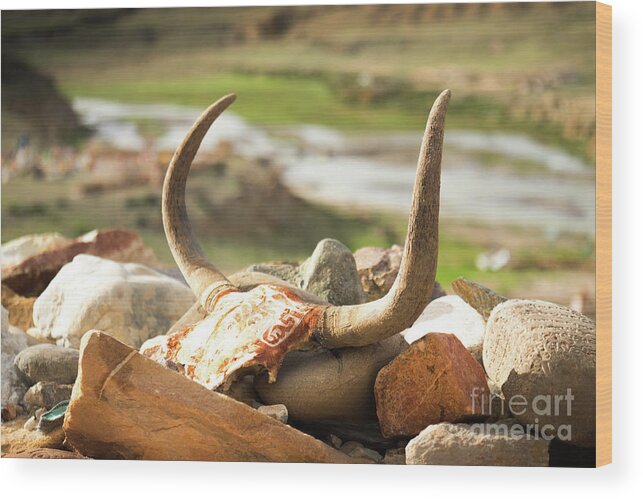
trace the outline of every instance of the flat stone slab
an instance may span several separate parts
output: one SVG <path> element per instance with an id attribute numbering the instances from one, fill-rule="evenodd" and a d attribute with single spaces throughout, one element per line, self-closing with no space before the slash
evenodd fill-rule
<path id="1" fill-rule="evenodd" d="M 68 443 L 85 457 L 112 459 L 185 460 L 277 462 L 343 463 L 368 462 L 351 458 L 324 443 L 227 396 L 210 390 L 178 373 L 164 367 L 104 333 L 93 331 L 83 336 L 78 376 L 63 426 Z"/>

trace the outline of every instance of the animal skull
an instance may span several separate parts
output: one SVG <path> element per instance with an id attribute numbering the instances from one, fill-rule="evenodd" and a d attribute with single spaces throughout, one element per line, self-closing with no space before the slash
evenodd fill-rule
<path id="1" fill-rule="evenodd" d="M 450 91 L 445 89 L 437 98 L 430 112 L 420 151 L 404 253 L 399 273 L 389 292 L 378 300 L 360 305 L 338 306 L 308 302 L 292 290 L 277 284 L 263 284 L 244 292 L 236 287 L 206 259 L 192 232 L 185 205 L 185 188 L 190 166 L 205 135 L 214 121 L 235 99 L 234 95 L 225 96 L 208 108 L 192 127 L 170 161 L 163 188 L 162 215 L 167 240 L 177 265 L 208 315 L 204 320 L 170 335 L 158 337 L 148 341 L 140 348 L 143 354 L 185 375 L 211 389 L 215 389 L 230 381 L 235 373 L 261 366 L 268 369 L 270 382 L 274 380 L 285 355 L 290 351 L 312 346 L 331 348 L 366 346 L 383 340 L 410 326 L 430 301 L 437 265 L 440 177 L 444 126 Z"/>

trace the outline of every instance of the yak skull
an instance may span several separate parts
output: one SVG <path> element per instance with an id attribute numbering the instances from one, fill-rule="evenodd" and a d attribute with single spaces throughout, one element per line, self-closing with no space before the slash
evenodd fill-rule
<path id="1" fill-rule="evenodd" d="M 411 325 L 430 301 L 437 265 L 440 178 L 444 126 L 450 91 L 445 89 L 437 98 L 430 112 L 420 151 L 405 246 L 399 273 L 389 292 L 378 300 L 360 305 L 342 306 L 308 303 L 292 290 L 276 285 L 260 285 L 248 291 L 241 292 L 212 264 L 208 262 L 193 234 L 185 206 L 185 187 L 191 164 L 204 137 L 213 122 L 235 99 L 234 95 L 225 96 L 209 107 L 195 123 L 175 153 L 168 168 L 163 187 L 162 212 L 166 237 L 176 263 L 207 314 L 204 320 L 174 333 L 149 340 L 141 348 L 142 353 L 213 390 L 232 379 L 234 374 L 250 368 L 265 367 L 269 372 L 269 379 L 273 381 L 285 355 L 290 351 L 316 345 L 327 348 L 358 347 L 375 343 L 398 333 Z"/>

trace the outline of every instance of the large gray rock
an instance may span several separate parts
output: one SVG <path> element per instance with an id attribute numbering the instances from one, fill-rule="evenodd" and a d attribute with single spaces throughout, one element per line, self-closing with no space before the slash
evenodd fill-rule
<path id="1" fill-rule="evenodd" d="M 509 300 L 495 307 L 488 320 L 484 343 L 483 360 L 486 371 L 492 383 L 500 388 L 511 411 L 520 422 L 526 425 L 539 425 L 539 429 L 555 433 L 561 440 L 583 446 L 595 446 L 595 414 L 596 344 L 595 323 L 588 318 L 566 307 L 542 301 L 518 300 Z"/>
<path id="2" fill-rule="evenodd" d="M 147 339 L 164 333 L 195 303 L 195 297 L 190 289 L 176 280 L 140 264 L 120 263 L 89 255 L 79 255 L 70 263 L 64 266 L 34 304 L 34 323 L 44 337 L 54 339 L 58 345 L 79 348 L 81 337 L 89 330 L 97 327 L 130 346 L 139 347 Z"/>
<path id="3" fill-rule="evenodd" d="M 248 268 L 248 272 L 263 272 L 274 276 L 313 294 L 334 305 L 348 305 L 361 303 L 365 300 L 353 255 L 347 247 L 340 242 L 332 239 L 324 239 L 318 243 L 312 255 L 299 266 L 292 264 L 257 264 Z"/>
<path id="4" fill-rule="evenodd" d="M 20 379 L 17 371 L 14 366 L 14 361 L 17 354 L 27 347 L 27 338 L 24 332 L 17 328 L 10 325 L 8 319 L 8 314 L 5 308 L 2 306 L 1 329 L 1 401 L 3 410 L 8 405 L 16 406 L 21 400 L 26 388 Z"/>
<path id="5" fill-rule="evenodd" d="M 548 466 L 549 458 L 549 442 L 526 434 L 520 425 L 510 420 L 491 424 L 476 424 L 472 425 L 444 423 L 429 426 L 407 444 L 406 451 L 406 464 L 453 465 L 476 466 Z"/>
<path id="6" fill-rule="evenodd" d="M 349 249 L 339 241 L 332 239 L 325 239 L 319 242 L 312 255 L 300 267 L 301 287 L 335 305 L 363 303 L 364 299 L 354 258 Z"/>
<path id="7" fill-rule="evenodd" d="M 15 366 L 24 379 L 30 386 L 39 382 L 50 382 L 60 384 L 73 384 L 76 378 L 77 374 L 79 354 L 78 350 L 50 344 L 41 344 L 32 346 L 21 351 L 15 358 Z"/>
<path id="8" fill-rule="evenodd" d="M 376 422 L 374 391 L 375 380 L 379 371 L 406 348 L 408 344 L 397 334 L 381 342 L 361 348 L 345 348 L 332 351 L 323 349 L 312 351 L 295 351 L 286 356 L 275 383 L 268 383 L 267 377 L 262 375 L 255 377 L 255 389 L 264 404 L 284 404 L 288 409 L 290 420 L 303 423 L 338 422 L 352 422 L 362 424 L 367 421 Z"/>

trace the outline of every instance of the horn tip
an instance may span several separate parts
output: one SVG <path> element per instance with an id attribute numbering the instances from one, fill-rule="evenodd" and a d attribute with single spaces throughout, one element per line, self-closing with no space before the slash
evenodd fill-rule
<path id="1" fill-rule="evenodd" d="M 439 95 L 436 100 L 436 104 L 442 105 L 448 103 L 451 97 L 451 90 L 449 89 L 444 89 Z"/>
<path id="2" fill-rule="evenodd" d="M 227 107 L 233 103 L 236 99 L 237 98 L 236 94 L 232 93 L 231 93 L 227 95 L 226 95 L 217 101 L 217 103 L 219 103 Z"/>
<path id="3" fill-rule="evenodd" d="M 432 122 L 437 119 L 438 120 L 444 120 L 447 110 L 449 102 L 451 95 L 450 89 L 444 89 L 439 95 L 434 102 L 434 103 L 429 114 L 429 121 Z"/>
<path id="4" fill-rule="evenodd" d="M 232 93 L 222 97 L 213 103 L 208 109 L 207 113 L 219 113 L 223 111 L 229 107 L 237 98 L 236 94 Z"/>

